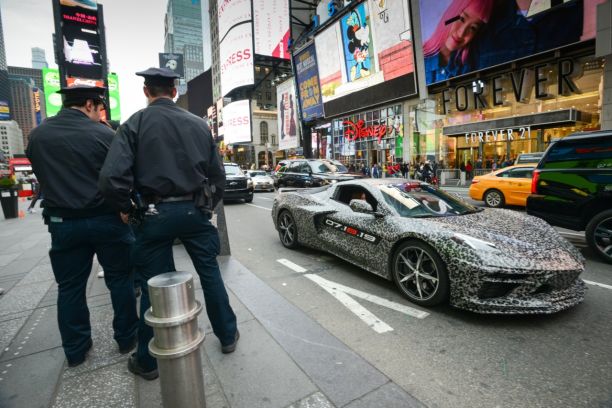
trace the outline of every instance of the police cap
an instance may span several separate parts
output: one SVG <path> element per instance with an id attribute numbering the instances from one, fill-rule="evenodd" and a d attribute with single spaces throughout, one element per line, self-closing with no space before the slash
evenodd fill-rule
<path id="1" fill-rule="evenodd" d="M 70 87 L 63 88 L 57 93 L 64 95 L 64 104 L 76 103 L 80 103 L 85 100 L 92 99 L 95 103 L 100 103 L 106 106 L 106 102 L 104 96 L 107 88 L 97 86 L 78 85 Z"/>
<path id="2" fill-rule="evenodd" d="M 136 75 L 141 76 L 145 78 L 145 85 L 150 86 L 166 86 L 170 87 L 175 85 L 175 80 L 181 76 L 176 73 L 168 68 L 153 68 L 153 67 L 144 71 L 138 72 L 137 71 Z"/>

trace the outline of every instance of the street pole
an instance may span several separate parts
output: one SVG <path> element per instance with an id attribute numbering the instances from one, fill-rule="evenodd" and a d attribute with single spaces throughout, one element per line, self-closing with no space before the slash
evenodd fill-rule
<path id="1" fill-rule="evenodd" d="M 149 344 L 149 353 L 158 360 L 158 365 L 161 387 L 162 404 L 164 408 L 180 408 L 205 407 L 204 380 L 201 359 L 200 347 L 204 339 L 204 334 L 198 327 L 197 316 L 202 312 L 202 306 L 195 298 L 193 276 L 186 272 L 173 272 L 161 274 L 152 278 L 147 282 L 151 307 L 145 314 L 145 323 L 153 328 L 154 335 Z"/>

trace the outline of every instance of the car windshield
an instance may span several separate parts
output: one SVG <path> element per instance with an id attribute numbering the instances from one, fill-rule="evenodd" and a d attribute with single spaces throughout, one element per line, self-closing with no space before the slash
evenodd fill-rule
<path id="1" fill-rule="evenodd" d="M 386 184 L 378 186 L 382 193 L 386 203 L 402 217 L 416 218 L 433 217 L 440 217 L 462 215 L 478 212 L 483 210 L 472 206 L 449 194 L 432 186 L 418 183 L 403 183 L 399 184 Z"/>
<path id="2" fill-rule="evenodd" d="M 224 166 L 226 174 L 229 175 L 243 175 L 242 170 L 237 166 L 227 165 L 225 166 Z"/>
<path id="3" fill-rule="evenodd" d="M 311 168 L 313 173 L 329 173 L 336 172 L 336 167 L 332 165 L 325 162 L 319 161 L 310 161 L 312 162 L 308 162 Z"/>
<path id="4" fill-rule="evenodd" d="M 250 174 L 251 177 L 267 176 L 267 174 L 263 171 L 252 171 L 248 173 Z"/>
<path id="5" fill-rule="evenodd" d="M 348 173 L 349 171 L 347 167 L 346 167 L 341 163 L 337 161 L 327 161 L 325 162 L 331 169 L 332 167 L 332 171 L 340 173 Z"/>

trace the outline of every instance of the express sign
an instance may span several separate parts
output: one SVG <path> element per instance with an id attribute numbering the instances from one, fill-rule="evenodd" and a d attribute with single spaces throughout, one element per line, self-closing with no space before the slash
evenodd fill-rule
<path id="1" fill-rule="evenodd" d="M 365 122 L 362 120 L 360 120 L 356 123 L 349 121 L 345 121 L 342 123 L 346 126 L 345 133 L 345 138 L 349 141 L 354 141 L 361 138 L 367 138 L 374 137 L 378 139 L 378 143 L 380 143 L 382 139 L 387 133 L 387 127 L 384 125 L 379 125 L 365 126 Z"/>

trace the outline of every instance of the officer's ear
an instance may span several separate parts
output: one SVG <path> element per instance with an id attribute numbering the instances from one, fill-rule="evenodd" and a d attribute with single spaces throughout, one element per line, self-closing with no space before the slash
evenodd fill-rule
<path id="1" fill-rule="evenodd" d="M 149 98 L 150 98 L 150 94 L 148 88 L 145 86 L 143 86 L 143 91 L 146 97 Z"/>
<path id="2" fill-rule="evenodd" d="M 178 92 L 176 87 L 173 87 L 172 89 L 172 93 L 171 95 L 172 99 L 176 98 L 177 94 L 177 92 Z"/>

